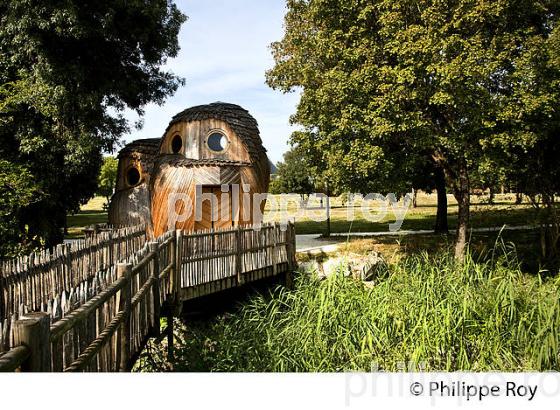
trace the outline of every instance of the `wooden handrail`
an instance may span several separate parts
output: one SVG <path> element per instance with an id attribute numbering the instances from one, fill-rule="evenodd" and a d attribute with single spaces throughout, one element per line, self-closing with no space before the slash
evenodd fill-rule
<path id="1" fill-rule="evenodd" d="M 51 341 L 55 341 L 68 331 L 78 322 L 82 320 L 97 309 L 111 297 L 113 296 L 127 284 L 127 277 L 122 277 L 118 279 L 103 292 L 95 296 L 83 305 L 78 308 L 65 317 L 61 319 L 51 326 Z"/>
<path id="2" fill-rule="evenodd" d="M 144 268 L 147 264 L 151 262 L 156 255 L 158 251 L 153 251 L 149 253 L 146 256 L 132 268 L 132 275 L 136 274 Z"/>
<path id="3" fill-rule="evenodd" d="M 21 345 L 13 348 L 0 356 L 0 372 L 12 372 L 18 369 L 30 356 L 31 352 L 29 348 L 25 345 Z"/>

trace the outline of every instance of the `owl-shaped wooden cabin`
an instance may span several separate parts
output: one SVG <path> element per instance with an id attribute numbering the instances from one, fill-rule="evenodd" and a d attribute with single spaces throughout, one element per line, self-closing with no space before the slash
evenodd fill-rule
<path id="1" fill-rule="evenodd" d="M 135 225 L 144 224 L 151 228 L 150 203 L 150 195 L 149 186 L 155 160 L 159 152 L 160 138 L 154 139 L 143 139 L 135 141 L 127 145 L 119 152 L 117 178 L 115 192 L 111 200 L 109 208 L 109 220 L 111 224 L 122 225 Z"/>
<path id="2" fill-rule="evenodd" d="M 225 228 L 240 225 L 260 223 L 265 202 L 262 197 L 254 195 L 267 193 L 270 175 L 269 162 L 259 134 L 257 122 L 247 111 L 237 105 L 217 102 L 207 105 L 192 107 L 174 116 L 161 139 L 139 140 L 128 145 L 120 152 L 117 188 L 110 205 L 109 220 L 111 224 L 124 225 L 146 223 L 149 232 L 156 237 L 171 229 L 180 229 L 188 231 Z"/>

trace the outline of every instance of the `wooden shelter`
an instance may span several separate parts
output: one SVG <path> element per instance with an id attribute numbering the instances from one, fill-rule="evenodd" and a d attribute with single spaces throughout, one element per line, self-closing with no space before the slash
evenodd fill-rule
<path id="1" fill-rule="evenodd" d="M 155 139 L 143 139 L 135 141 L 125 146 L 118 155 L 119 160 L 115 192 L 111 199 L 109 210 L 109 223 L 117 225 L 129 226 L 145 224 L 151 232 L 150 197 L 149 186 L 155 160 L 159 152 L 160 138 Z"/>
<path id="2" fill-rule="evenodd" d="M 117 188 L 110 205 L 109 220 L 112 225 L 127 225 L 134 223 L 147 223 L 151 235 L 158 236 L 171 229 L 190 231 L 205 229 L 214 229 L 260 223 L 264 204 L 255 194 L 267 193 L 270 175 L 269 162 L 259 134 L 257 122 L 246 110 L 237 105 L 218 102 L 187 109 L 174 116 L 161 139 L 138 140 L 128 145 L 119 153 L 119 164 Z"/>

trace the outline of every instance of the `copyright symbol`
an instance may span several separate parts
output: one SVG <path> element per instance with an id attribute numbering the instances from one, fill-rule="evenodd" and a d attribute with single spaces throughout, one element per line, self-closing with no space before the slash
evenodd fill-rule
<path id="1" fill-rule="evenodd" d="M 410 392 L 415 396 L 420 396 L 423 392 L 424 389 L 423 388 L 422 384 L 418 382 L 414 382 L 410 387 Z"/>

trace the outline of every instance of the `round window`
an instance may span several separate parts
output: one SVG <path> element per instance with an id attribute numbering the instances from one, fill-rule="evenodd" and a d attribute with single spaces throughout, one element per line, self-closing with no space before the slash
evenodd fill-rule
<path id="1" fill-rule="evenodd" d="M 140 181 L 140 174 L 139 170 L 135 167 L 132 167 L 128 169 L 126 176 L 126 180 L 128 185 L 132 187 L 137 185 Z"/>
<path id="2" fill-rule="evenodd" d="M 207 141 L 207 145 L 210 150 L 217 153 L 224 152 L 228 147 L 229 141 L 225 135 L 219 132 L 213 132 L 208 136 Z"/>
<path id="3" fill-rule="evenodd" d="M 181 152 L 182 147 L 183 143 L 182 138 L 180 135 L 175 135 L 172 140 L 171 143 L 171 149 L 174 154 L 177 154 Z"/>

